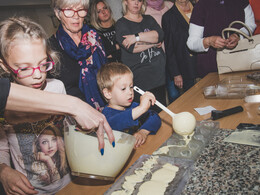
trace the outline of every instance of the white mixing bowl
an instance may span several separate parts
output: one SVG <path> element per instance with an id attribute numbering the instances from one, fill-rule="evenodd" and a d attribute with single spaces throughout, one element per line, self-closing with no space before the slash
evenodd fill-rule
<path id="1" fill-rule="evenodd" d="M 79 131 L 75 131 L 75 124 L 66 118 L 64 121 L 65 126 L 64 131 L 65 147 L 68 160 L 72 175 L 85 177 L 106 180 L 114 180 L 117 175 L 123 167 L 128 159 L 133 149 L 135 141 L 135 137 L 129 134 L 113 130 L 115 138 L 115 147 L 113 148 L 108 139 L 105 133 L 105 144 L 104 153 L 103 157 L 98 149 L 98 142 L 97 137 L 89 135 Z"/>

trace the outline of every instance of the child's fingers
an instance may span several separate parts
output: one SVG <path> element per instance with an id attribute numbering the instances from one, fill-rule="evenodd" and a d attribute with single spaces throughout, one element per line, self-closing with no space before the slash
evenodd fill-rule
<path id="1" fill-rule="evenodd" d="M 139 139 L 136 139 L 135 146 L 135 148 L 138 148 L 140 146 Z"/>
<path id="2" fill-rule="evenodd" d="M 146 91 L 148 92 L 145 92 L 144 96 L 148 97 L 149 99 L 150 97 L 150 100 L 155 102 L 156 99 L 153 93 Z"/>
<path id="3" fill-rule="evenodd" d="M 140 147 L 142 145 L 143 139 L 141 138 L 137 141 L 136 146 L 136 147 Z"/>

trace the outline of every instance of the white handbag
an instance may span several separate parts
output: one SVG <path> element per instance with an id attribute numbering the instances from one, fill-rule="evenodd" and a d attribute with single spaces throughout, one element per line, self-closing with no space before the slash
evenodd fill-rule
<path id="1" fill-rule="evenodd" d="M 260 33 L 259 35 L 255 35 L 253 36 L 251 31 L 250 30 L 243 22 L 239 21 L 235 21 L 230 24 L 228 28 L 223 29 L 222 34 L 222 36 L 225 40 L 225 34 L 227 31 L 227 37 L 229 37 L 229 32 L 235 32 L 243 36 L 245 38 L 240 40 L 239 39 L 238 45 L 233 49 L 228 49 L 218 50 L 217 53 L 217 59 L 218 73 L 220 74 L 238 71 L 244 71 L 255 70 L 260 69 Z M 242 31 L 231 26 L 236 23 L 238 23 L 242 25 L 246 28 L 249 33 L 249 35 L 246 34 Z"/>

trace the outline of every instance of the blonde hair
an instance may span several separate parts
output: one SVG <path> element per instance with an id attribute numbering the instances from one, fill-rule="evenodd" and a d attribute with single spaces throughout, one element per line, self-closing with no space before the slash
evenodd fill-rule
<path id="1" fill-rule="evenodd" d="M 123 14 L 124 16 L 127 12 L 127 7 L 125 2 L 128 0 L 122 0 L 122 6 Z M 142 0 L 143 4 L 142 5 L 140 14 L 144 14 L 146 10 L 146 0 Z"/>
<path id="2" fill-rule="evenodd" d="M 66 157 L 65 148 L 61 133 L 59 129 L 54 125 L 52 124 L 48 124 L 41 132 L 38 136 L 33 144 L 33 154 L 36 155 L 37 155 L 38 152 L 41 152 L 39 140 L 41 136 L 44 132 L 49 130 L 53 132 L 54 135 L 57 139 L 57 151 L 58 161 L 60 162 L 56 163 L 60 167 L 57 167 L 60 173 L 62 173 L 62 175 L 66 174 L 68 167 L 67 168 Z"/>
<path id="3" fill-rule="evenodd" d="M 103 95 L 103 89 L 108 88 L 106 89 L 110 90 L 112 89 L 114 85 L 114 81 L 119 77 L 126 74 L 131 74 L 133 77 L 133 74 L 129 67 L 121 63 L 117 62 L 112 62 L 102 66 L 99 70 L 97 74 L 97 82 L 100 90 Z"/>
<path id="4" fill-rule="evenodd" d="M 112 25 L 116 24 L 115 23 L 115 19 L 114 21 L 112 11 L 108 3 L 104 0 L 98 0 L 94 1 L 91 5 L 91 12 L 90 16 L 91 14 L 90 22 L 93 27 L 98 30 L 101 30 L 102 29 L 101 22 L 98 17 L 98 15 L 97 4 L 101 2 L 105 4 L 105 5 L 108 9 L 110 13 L 110 20 Z"/>
<path id="5" fill-rule="evenodd" d="M 79 5 L 79 4 L 83 5 L 84 9 L 88 9 L 89 4 L 89 0 L 51 0 L 51 5 L 52 9 L 57 10 L 68 7 L 71 7 L 75 5 Z"/>
<path id="6" fill-rule="evenodd" d="M 10 18 L 5 20 L 0 23 L 0 59 L 1 57 L 3 62 L 4 61 L 9 57 L 9 51 L 12 44 L 17 40 L 42 40 L 43 43 L 46 49 L 46 53 L 52 58 L 56 65 L 59 62 L 59 58 L 57 54 L 57 53 L 52 50 L 50 45 L 47 40 L 47 35 L 43 28 L 38 24 L 30 19 L 25 17 L 12 17 Z M 58 67 L 56 66 L 55 67 L 51 72 L 53 75 L 58 74 Z M 0 77 L 5 76 L 6 76 L 6 71 L 4 71 L 1 67 L 0 70 Z"/>

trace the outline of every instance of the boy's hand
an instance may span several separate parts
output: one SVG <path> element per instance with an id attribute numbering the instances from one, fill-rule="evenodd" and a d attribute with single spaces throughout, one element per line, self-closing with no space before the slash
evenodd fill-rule
<path id="1" fill-rule="evenodd" d="M 145 92 L 140 98 L 140 105 L 136 107 L 132 110 L 132 116 L 133 120 L 135 120 L 139 117 L 146 112 L 147 112 L 151 105 L 154 105 L 156 100 L 154 95 L 153 94 L 149 92 Z"/>
<path id="2" fill-rule="evenodd" d="M 135 146 L 135 148 L 137 148 L 141 146 L 141 145 L 145 143 L 146 140 L 148 135 L 149 135 L 150 132 L 144 129 L 142 129 L 140 130 L 133 135 L 136 139 Z"/>
<path id="3" fill-rule="evenodd" d="M 16 194 L 38 194 L 38 192 L 34 190 L 34 188 L 26 177 L 21 173 L 4 164 L 1 164 L 0 175 L 0 180 L 2 184 L 7 195 Z"/>
<path id="4" fill-rule="evenodd" d="M 154 95 L 150 92 L 149 93 L 148 91 L 144 93 L 140 98 L 140 105 L 139 105 L 144 111 L 144 112 L 148 111 L 148 110 L 152 104 L 153 105 L 154 105 L 156 100 Z"/>

